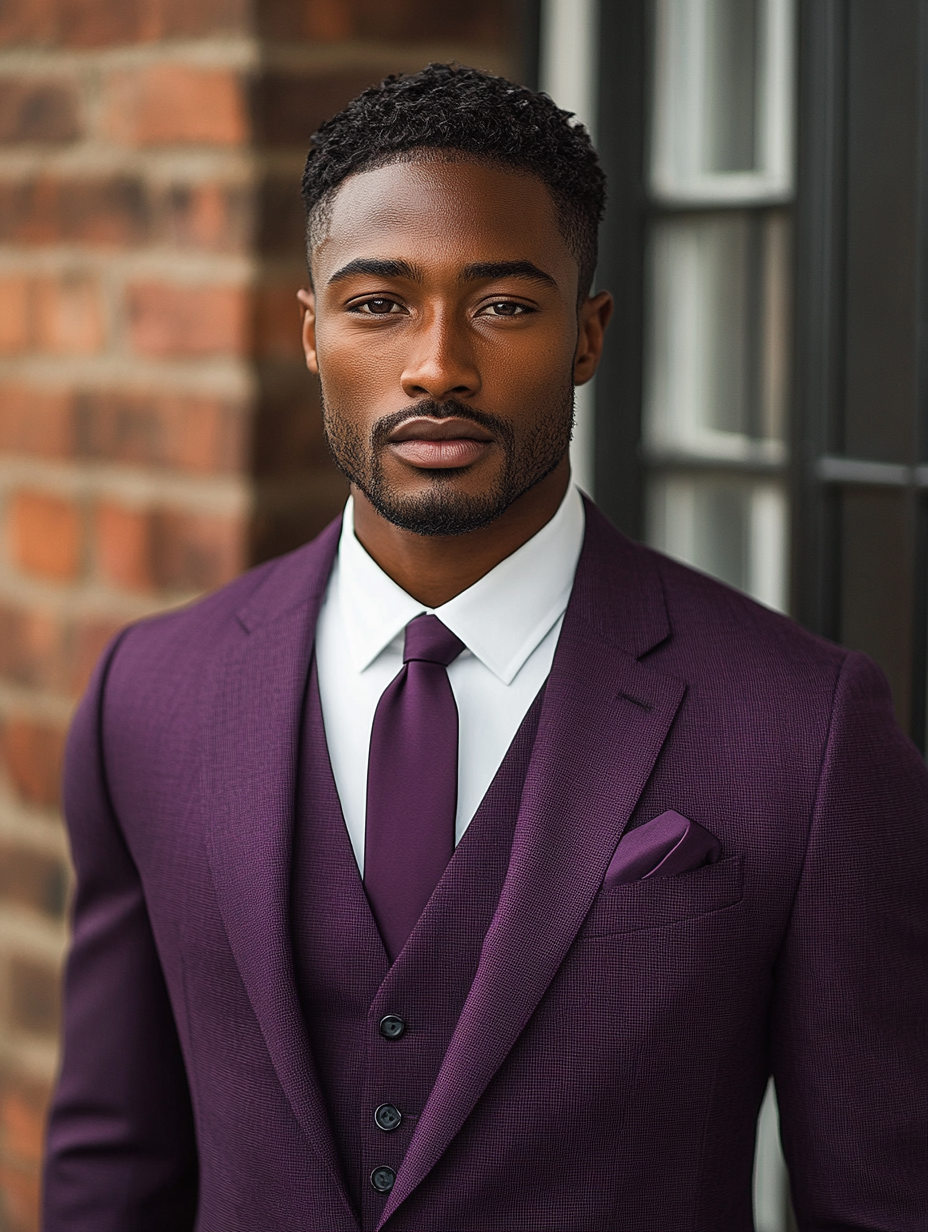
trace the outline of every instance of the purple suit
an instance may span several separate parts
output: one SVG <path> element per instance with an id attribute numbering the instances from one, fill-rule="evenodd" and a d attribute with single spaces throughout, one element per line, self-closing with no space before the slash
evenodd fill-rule
<path id="1" fill-rule="evenodd" d="M 344 1172 L 352 1057 L 377 1046 L 375 1007 L 340 1038 L 314 1021 L 312 996 L 326 970 L 318 956 L 343 938 L 346 1006 L 359 953 L 375 944 L 360 925 L 346 836 L 333 827 L 331 777 L 307 692 L 313 631 L 337 542 L 337 525 L 297 552 L 258 568 L 201 603 L 130 628 L 108 653 L 74 722 L 67 763 L 67 811 L 78 877 L 74 946 L 68 969 L 64 1064 L 50 1122 L 45 1232 L 358 1232 L 750 1232 L 754 1124 L 769 1072 L 775 1075 L 798 1220 L 807 1232 L 925 1232 L 928 1215 L 928 777 L 918 754 L 894 724 L 886 683 L 867 658 L 821 642 L 731 590 L 627 541 L 589 506 L 586 539 L 550 678 L 504 767 L 499 817 L 512 802 L 511 850 L 488 821 L 448 865 L 456 896 L 445 916 L 439 891 L 413 936 L 417 997 L 435 979 L 434 1014 L 446 1027 L 398 1043 L 420 1048 L 428 1082 L 406 1140 L 395 1187 L 371 1217 Z M 622 834 L 670 812 L 719 840 L 713 864 L 624 882 L 614 860 Z M 319 877 L 318 946 L 298 934 L 312 910 L 311 877 Z M 461 927 L 461 946 L 442 950 L 445 928 Z"/>

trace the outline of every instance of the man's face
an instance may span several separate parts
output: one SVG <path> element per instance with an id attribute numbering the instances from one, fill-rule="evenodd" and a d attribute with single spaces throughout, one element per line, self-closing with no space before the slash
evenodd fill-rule
<path id="1" fill-rule="evenodd" d="M 347 178 L 334 200 L 327 236 L 312 253 L 315 294 L 304 329 L 308 365 L 321 376 L 326 435 L 338 465 L 385 519 L 408 530 L 427 535 L 462 534 L 491 522 L 565 460 L 570 438 L 578 333 L 576 262 L 561 235 L 548 191 L 537 178 L 465 161 L 432 159 L 392 164 Z"/>

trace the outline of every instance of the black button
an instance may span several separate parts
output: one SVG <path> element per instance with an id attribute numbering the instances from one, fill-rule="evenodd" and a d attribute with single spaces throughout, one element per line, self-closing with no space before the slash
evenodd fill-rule
<path id="1" fill-rule="evenodd" d="M 374 1113 L 374 1120 L 377 1127 L 386 1132 L 391 1132 L 399 1126 L 403 1118 L 400 1110 L 390 1103 L 384 1103 L 377 1107 Z"/>
<path id="2" fill-rule="evenodd" d="M 374 1169 L 370 1175 L 370 1181 L 372 1186 L 378 1193 L 385 1194 L 389 1193 L 393 1188 L 396 1178 L 396 1172 L 391 1168 L 387 1166 L 381 1166 Z"/>
<path id="3" fill-rule="evenodd" d="M 380 1033 L 385 1039 L 392 1040 L 396 1040 L 402 1037 L 406 1030 L 406 1024 L 404 1020 L 397 1015 L 389 1014 L 382 1018 L 379 1025 Z"/>

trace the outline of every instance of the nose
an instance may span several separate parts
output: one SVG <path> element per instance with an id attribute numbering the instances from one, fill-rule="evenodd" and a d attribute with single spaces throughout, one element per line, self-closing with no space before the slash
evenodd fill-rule
<path id="1" fill-rule="evenodd" d="M 436 313 L 431 320 L 424 322 L 421 328 L 410 332 L 410 348 L 402 371 L 401 382 L 404 393 L 411 399 L 429 398 L 438 402 L 454 397 L 463 398 L 475 396 L 480 388 L 481 382 L 472 346 L 466 335 L 466 327 L 449 316 Z"/>

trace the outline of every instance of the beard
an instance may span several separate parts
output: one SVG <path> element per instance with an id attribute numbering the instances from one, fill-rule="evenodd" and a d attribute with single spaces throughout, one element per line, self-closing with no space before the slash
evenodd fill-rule
<path id="1" fill-rule="evenodd" d="M 574 399 L 572 380 L 544 406 L 530 431 L 517 435 L 509 421 L 451 399 L 439 403 L 428 399 L 377 420 L 366 439 L 355 424 L 322 396 L 323 424 L 328 447 L 339 470 L 362 492 L 379 514 L 395 526 L 425 536 L 458 536 L 480 529 L 498 519 L 515 501 L 554 470 L 568 451 L 573 427 Z M 503 464 L 495 481 L 486 491 L 474 494 L 455 491 L 454 481 L 465 468 L 423 469 L 419 472 L 428 482 L 428 490 L 407 496 L 390 483 L 384 473 L 383 459 L 392 432 L 408 419 L 422 417 L 441 419 L 453 417 L 473 422 L 488 431 L 503 454 Z"/>

